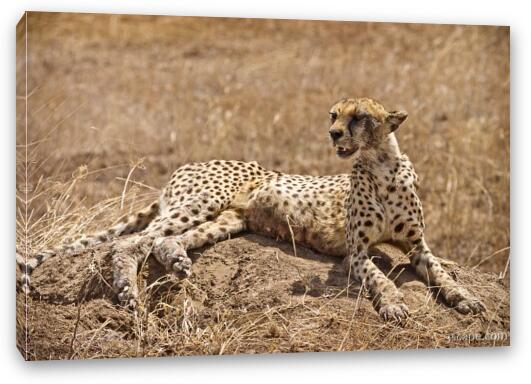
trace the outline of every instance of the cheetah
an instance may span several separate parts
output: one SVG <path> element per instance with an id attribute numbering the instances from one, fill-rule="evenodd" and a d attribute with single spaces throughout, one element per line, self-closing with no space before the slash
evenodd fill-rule
<path id="1" fill-rule="evenodd" d="M 186 164 L 176 170 L 157 201 L 113 227 L 51 250 L 45 250 L 26 260 L 17 253 L 17 263 L 23 273 L 18 286 L 28 293 L 30 273 L 49 258 L 63 252 L 71 254 L 112 240 L 110 253 L 113 270 L 113 286 L 120 304 L 135 307 L 139 291 L 137 284 L 138 266 L 151 254 L 169 273 L 181 278 L 190 277 L 192 262 L 186 251 L 218 242 L 245 231 L 285 240 L 290 240 L 321 253 L 342 257 L 346 272 L 365 286 L 373 298 L 380 316 L 385 320 L 404 320 L 409 314 L 400 291 L 375 265 L 368 254 L 371 246 L 381 242 L 396 242 L 408 254 L 415 270 L 428 286 L 438 288 L 447 303 L 463 313 L 478 313 L 486 309 L 482 303 L 454 281 L 431 252 L 425 240 L 422 207 L 416 192 L 417 176 L 408 157 L 400 152 L 394 132 L 407 117 L 407 113 L 399 111 L 387 112 L 381 104 L 369 98 L 341 99 L 330 108 L 330 138 L 339 158 L 353 160 L 352 173 L 324 176 L 293 175 L 265 169 L 256 162 L 221 160 Z"/>
<path id="2" fill-rule="evenodd" d="M 457 284 L 443 268 L 426 243 L 424 232 L 425 227 L 421 202 L 417 194 L 418 177 L 407 155 L 401 153 L 394 133 L 409 115 L 404 111 L 387 111 L 380 103 L 368 98 L 339 100 L 329 111 L 331 124 L 329 132 L 337 154 L 340 158 L 352 158 L 353 164 L 350 179 L 351 188 L 346 203 L 346 242 L 347 254 L 343 263 L 353 276 L 362 281 L 376 300 L 381 318 L 401 321 L 409 314 L 400 290 L 375 266 L 368 253 L 370 247 L 376 243 L 391 242 L 399 246 L 409 257 L 414 270 L 428 286 L 438 288 L 444 300 L 462 313 L 478 313 L 485 310 L 483 303 Z"/>

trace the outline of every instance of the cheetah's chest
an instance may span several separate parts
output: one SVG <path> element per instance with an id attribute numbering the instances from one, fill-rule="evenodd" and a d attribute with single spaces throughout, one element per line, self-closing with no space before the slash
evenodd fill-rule
<path id="1" fill-rule="evenodd" d="M 419 227 L 423 227 L 423 219 L 421 205 L 413 186 L 398 186 L 392 185 L 386 187 L 387 194 L 378 199 L 383 210 L 384 224 L 381 237 L 381 241 L 392 240 L 407 240 L 407 234 Z"/>

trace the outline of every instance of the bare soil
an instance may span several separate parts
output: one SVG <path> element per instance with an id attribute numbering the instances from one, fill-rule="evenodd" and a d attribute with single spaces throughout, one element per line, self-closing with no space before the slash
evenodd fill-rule
<path id="1" fill-rule="evenodd" d="M 419 281 L 407 262 L 407 258 L 394 247 L 383 245 L 378 248 L 376 263 L 399 285 L 412 316 L 402 325 L 383 323 L 359 284 L 348 281 L 338 259 L 317 254 L 307 249 L 297 247 L 297 257 L 290 245 L 254 235 L 245 235 L 194 253 L 193 277 L 182 281 L 164 276 L 164 272 L 154 260 L 148 259 L 141 272 L 142 295 L 136 312 L 117 306 L 111 289 L 112 275 L 107 254 L 108 246 L 102 246 L 96 251 L 88 251 L 75 257 L 56 257 L 35 272 L 33 282 L 36 288 L 29 299 L 27 326 L 31 329 L 27 353 L 31 359 L 95 358 L 211 354 L 256 353 L 382 349 L 468 347 L 509 345 L 509 294 L 504 282 L 492 274 L 461 268 L 450 262 L 445 264 L 454 278 L 481 298 L 489 310 L 484 314 L 473 316 L 461 315 L 444 304 Z"/>

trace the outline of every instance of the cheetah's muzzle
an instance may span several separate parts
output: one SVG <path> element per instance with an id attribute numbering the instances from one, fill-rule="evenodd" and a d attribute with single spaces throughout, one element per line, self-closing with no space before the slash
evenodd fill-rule
<path id="1" fill-rule="evenodd" d="M 358 149 L 357 145 L 352 148 L 348 149 L 343 147 L 339 147 L 336 149 L 336 153 L 338 157 L 343 158 L 347 158 L 353 155 Z"/>

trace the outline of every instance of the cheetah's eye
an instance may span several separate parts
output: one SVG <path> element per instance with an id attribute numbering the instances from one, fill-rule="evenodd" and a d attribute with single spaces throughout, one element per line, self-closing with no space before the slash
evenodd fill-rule
<path id="1" fill-rule="evenodd" d="M 329 112 L 331 122 L 334 123 L 337 118 L 337 113 L 335 112 Z"/>

